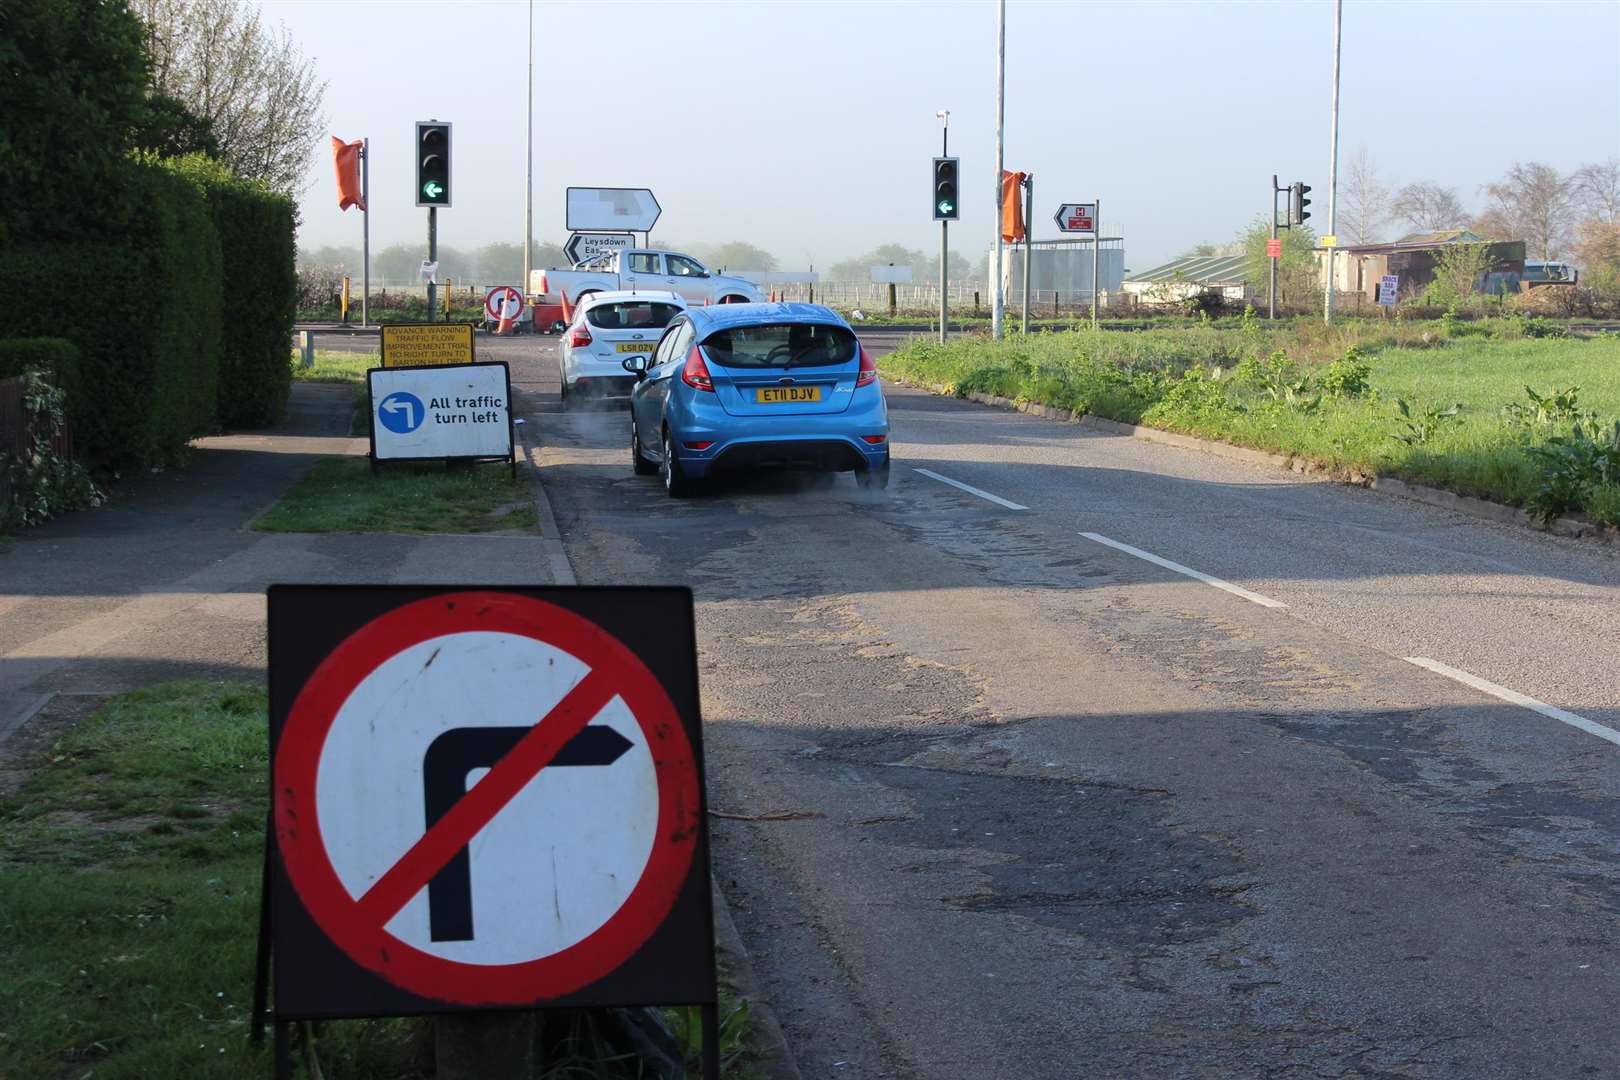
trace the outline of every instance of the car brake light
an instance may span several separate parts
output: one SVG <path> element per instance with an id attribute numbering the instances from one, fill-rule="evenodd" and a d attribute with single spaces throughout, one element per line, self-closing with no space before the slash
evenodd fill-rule
<path id="1" fill-rule="evenodd" d="M 687 358 L 681 374 L 682 381 L 696 390 L 714 392 L 713 382 L 699 347 L 694 344 Z"/>
<path id="2" fill-rule="evenodd" d="M 694 441 L 682 443 L 685 449 L 697 451 L 703 451 L 714 445 L 714 441 Z"/>
<path id="3" fill-rule="evenodd" d="M 861 436 L 862 440 L 868 444 L 877 445 L 885 443 L 887 436 L 880 433 L 879 435 L 867 435 Z"/>
<path id="4" fill-rule="evenodd" d="M 591 345 L 593 339 L 588 328 L 583 323 L 574 329 L 571 335 L 569 343 L 571 347 L 579 348 Z"/>
<path id="5" fill-rule="evenodd" d="M 859 388 L 873 383 L 877 378 L 877 371 L 874 363 L 863 346 L 859 348 L 859 367 L 855 387 Z"/>

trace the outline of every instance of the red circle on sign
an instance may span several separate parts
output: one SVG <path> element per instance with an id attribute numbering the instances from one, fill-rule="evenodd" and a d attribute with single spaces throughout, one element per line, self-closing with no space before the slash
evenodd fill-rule
<path id="1" fill-rule="evenodd" d="M 387 612 L 350 635 L 321 663 L 299 693 L 283 726 L 274 768 L 274 815 L 278 849 L 292 885 L 314 921 L 352 959 L 392 984 L 426 998 L 470 1005 L 524 1005 L 570 993 L 615 971 L 647 941 L 667 917 L 687 877 L 701 826 L 698 772 L 681 718 L 661 683 L 623 643 L 583 616 L 537 599 L 493 592 L 460 592 L 417 601 Z M 658 783 L 658 818 L 652 849 L 640 878 L 618 910 L 594 932 L 562 950 L 536 959 L 508 964 L 473 964 L 428 954 L 393 935 L 369 917 L 340 880 L 319 833 L 315 796 L 321 753 L 337 713 L 359 684 L 389 658 L 426 640 L 460 632 L 494 632 L 529 637 L 573 655 L 594 672 L 612 672 L 617 695 L 632 711 L 648 743 Z"/>
<path id="2" fill-rule="evenodd" d="M 517 303 L 517 310 L 511 317 L 515 319 L 521 316 L 525 305 L 523 294 L 518 288 L 510 286 L 500 286 L 492 289 L 486 296 L 486 311 L 490 318 L 498 320 L 504 317 L 502 313 L 508 301 L 514 299 Z"/>

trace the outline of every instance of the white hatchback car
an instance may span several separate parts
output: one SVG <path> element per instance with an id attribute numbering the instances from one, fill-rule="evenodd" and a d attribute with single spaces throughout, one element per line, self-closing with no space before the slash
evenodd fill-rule
<path id="1" fill-rule="evenodd" d="M 679 294 L 667 291 L 604 291 L 587 296 L 581 303 L 559 346 L 559 363 L 564 403 L 571 396 L 628 397 L 637 380 L 621 364 L 627 356 L 653 351 L 669 322 L 689 305 Z"/>

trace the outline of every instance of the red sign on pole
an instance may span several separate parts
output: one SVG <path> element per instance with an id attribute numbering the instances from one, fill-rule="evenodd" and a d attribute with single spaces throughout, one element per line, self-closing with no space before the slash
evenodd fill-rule
<path id="1" fill-rule="evenodd" d="M 1282 251 L 1282 244 L 1281 239 L 1267 239 L 1266 254 L 1268 258 L 1280 258 Z"/>

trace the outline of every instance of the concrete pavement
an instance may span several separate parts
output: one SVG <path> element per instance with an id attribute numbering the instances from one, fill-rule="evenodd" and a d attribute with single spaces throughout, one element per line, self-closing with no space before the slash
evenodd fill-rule
<path id="1" fill-rule="evenodd" d="M 295 385 L 291 418 L 277 430 L 200 439 L 189 467 L 120 483 L 109 506 L 57 520 L 0 546 L 0 739 L 57 695 L 104 694 L 177 677 L 261 679 L 264 667 L 264 588 L 274 582 L 415 584 L 420 583 L 542 584 L 554 581 L 555 538 L 538 535 L 433 536 L 257 533 L 247 525 L 322 454 L 365 454 L 367 440 L 348 437 L 351 392 L 346 386 Z"/>

